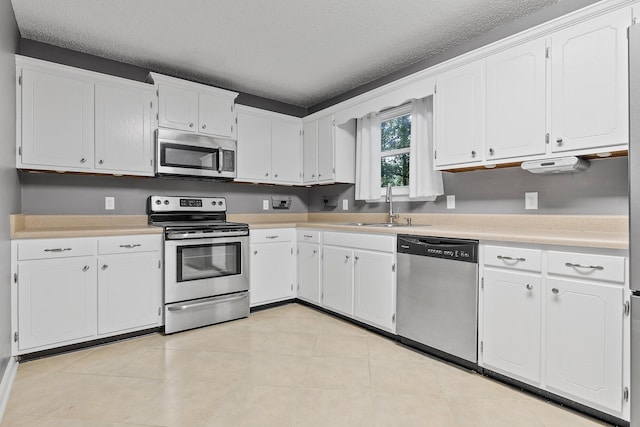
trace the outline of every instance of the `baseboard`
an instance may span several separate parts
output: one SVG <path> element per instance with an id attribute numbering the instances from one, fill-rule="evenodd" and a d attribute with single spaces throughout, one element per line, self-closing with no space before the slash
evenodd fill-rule
<path id="1" fill-rule="evenodd" d="M 7 404 L 9 400 L 11 390 L 16 376 L 19 363 L 18 363 L 14 357 L 10 357 L 1 381 L 0 384 L 0 422 L 1 424 L 4 415 Z"/>

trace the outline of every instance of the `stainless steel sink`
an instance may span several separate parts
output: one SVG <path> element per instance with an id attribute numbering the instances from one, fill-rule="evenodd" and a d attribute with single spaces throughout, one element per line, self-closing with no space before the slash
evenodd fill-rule
<path id="1" fill-rule="evenodd" d="M 418 225 L 409 224 L 387 223 L 370 223 L 358 222 L 355 222 L 351 223 L 346 223 L 342 225 L 346 225 L 353 226 L 376 227 L 385 227 L 389 228 L 402 227 L 417 227 L 430 226 L 422 224 Z"/>

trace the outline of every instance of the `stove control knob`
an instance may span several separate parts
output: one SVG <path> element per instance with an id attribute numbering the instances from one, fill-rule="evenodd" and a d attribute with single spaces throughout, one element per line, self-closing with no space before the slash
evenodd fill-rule
<path id="1" fill-rule="evenodd" d="M 167 205 L 169 205 L 169 200 L 164 200 L 164 204 Z"/>
<path id="2" fill-rule="evenodd" d="M 159 204 L 160 206 L 161 202 L 160 200 L 156 200 L 155 202 L 158 206 Z"/>
<path id="3" fill-rule="evenodd" d="M 222 201 L 219 201 L 218 204 L 219 205 L 221 206 L 223 203 Z"/>
<path id="4" fill-rule="evenodd" d="M 216 205 L 216 201 L 212 201 L 211 203 L 214 207 Z"/>

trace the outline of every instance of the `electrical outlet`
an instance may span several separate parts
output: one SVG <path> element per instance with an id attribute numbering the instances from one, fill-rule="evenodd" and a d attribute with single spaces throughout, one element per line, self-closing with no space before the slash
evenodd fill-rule
<path id="1" fill-rule="evenodd" d="M 348 209 L 348 199 L 343 199 L 342 202 L 342 210 L 347 211 Z"/>
<path id="2" fill-rule="evenodd" d="M 455 195 L 447 195 L 447 209 L 455 209 Z"/>
<path id="3" fill-rule="evenodd" d="M 105 210 L 114 210 L 115 208 L 115 197 L 105 197 Z"/>
<path id="4" fill-rule="evenodd" d="M 262 207 L 263 210 L 269 210 L 269 200 L 263 200 Z"/>
<path id="5" fill-rule="evenodd" d="M 525 192 L 525 209 L 528 210 L 537 210 L 538 208 L 538 192 Z"/>

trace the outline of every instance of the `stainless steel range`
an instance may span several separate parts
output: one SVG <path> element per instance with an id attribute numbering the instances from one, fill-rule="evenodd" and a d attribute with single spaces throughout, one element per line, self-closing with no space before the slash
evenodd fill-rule
<path id="1" fill-rule="evenodd" d="M 167 334 L 244 317 L 249 315 L 249 228 L 247 224 L 226 222 L 226 201 L 224 197 L 200 197 L 150 196 L 148 200 L 148 211 L 150 224 L 164 227 L 165 270 L 164 275 L 165 330 Z"/>

